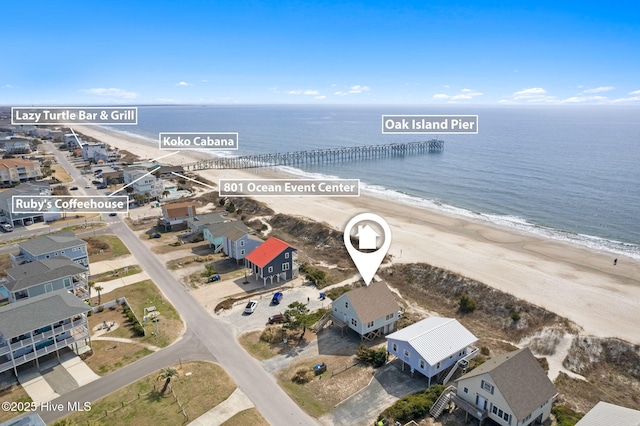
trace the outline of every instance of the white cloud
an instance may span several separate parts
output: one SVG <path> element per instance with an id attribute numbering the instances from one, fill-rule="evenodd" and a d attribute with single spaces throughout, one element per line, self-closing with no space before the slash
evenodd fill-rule
<path id="1" fill-rule="evenodd" d="M 634 102 L 640 101 L 640 96 L 634 96 L 630 97 L 622 98 L 615 99 L 610 102 L 615 103 Z M 634 93 L 636 92 L 632 92 L 630 93 Z"/>
<path id="2" fill-rule="evenodd" d="M 371 90 L 369 86 L 353 85 L 355 86 L 351 86 L 348 92 L 348 93 L 352 94 L 356 94 L 361 93 L 365 91 L 369 91 Z"/>
<path id="3" fill-rule="evenodd" d="M 636 90 L 634 91 L 627 93 L 630 95 L 640 95 L 640 90 Z"/>
<path id="4" fill-rule="evenodd" d="M 594 102 L 607 100 L 607 97 L 601 96 L 574 96 L 569 98 L 568 98 L 561 101 L 561 103 L 575 103 Z"/>
<path id="5" fill-rule="evenodd" d="M 192 84 L 187 82 L 181 81 L 176 84 L 176 86 L 184 87 L 188 86 L 192 86 Z"/>
<path id="6" fill-rule="evenodd" d="M 138 93 L 132 92 L 117 88 L 92 88 L 83 90 L 83 92 L 94 95 L 108 97 L 128 99 L 133 99 L 138 97 Z"/>
<path id="7" fill-rule="evenodd" d="M 448 85 L 444 85 L 441 87 L 446 88 L 447 88 L 447 89 L 451 87 Z"/>
<path id="8" fill-rule="evenodd" d="M 318 95 L 320 96 L 315 96 L 315 99 L 324 99 L 327 97 L 324 95 Z"/>
<path id="9" fill-rule="evenodd" d="M 601 86 L 596 88 L 588 89 L 584 90 L 583 93 L 599 93 L 614 90 L 614 87 L 612 86 Z"/>
<path id="10" fill-rule="evenodd" d="M 334 91 L 334 95 L 340 96 L 344 96 L 348 94 L 345 92 L 340 91 L 336 91 L 335 93 Z"/>
<path id="11" fill-rule="evenodd" d="M 445 94 L 435 94 L 434 96 L 433 94 L 433 99 L 449 99 L 450 97 L 449 95 Z"/>
<path id="12" fill-rule="evenodd" d="M 208 80 L 204 79 L 200 81 L 203 83 L 208 83 Z"/>
<path id="13" fill-rule="evenodd" d="M 545 89 L 541 88 L 527 88 L 529 89 L 525 89 L 515 92 L 513 95 L 514 99 L 519 99 L 536 97 L 545 96 L 547 92 Z"/>
<path id="14" fill-rule="evenodd" d="M 308 89 L 304 90 L 297 89 L 299 90 L 291 90 L 287 92 L 287 94 L 294 95 L 319 95 L 319 92 L 320 91 Z"/>

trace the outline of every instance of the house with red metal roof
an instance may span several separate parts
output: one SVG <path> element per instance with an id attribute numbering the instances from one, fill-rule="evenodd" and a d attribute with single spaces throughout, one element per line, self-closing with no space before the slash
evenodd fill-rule
<path id="1" fill-rule="evenodd" d="M 283 241 L 275 237 L 271 237 L 264 242 L 245 257 L 246 266 L 251 269 L 257 280 L 263 279 L 265 287 L 268 279 L 271 285 L 275 277 L 277 282 L 289 280 L 298 276 L 297 249 Z"/>

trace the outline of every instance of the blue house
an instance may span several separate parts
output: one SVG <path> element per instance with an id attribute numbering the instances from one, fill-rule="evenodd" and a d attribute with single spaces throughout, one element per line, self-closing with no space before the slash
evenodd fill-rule
<path id="1" fill-rule="evenodd" d="M 298 276 L 297 249 L 284 242 L 274 237 L 271 237 L 251 252 L 245 259 L 247 267 L 255 274 L 256 280 L 263 279 L 265 287 L 268 279 L 272 284 L 275 277 L 278 283 L 281 280 L 290 280 Z"/>

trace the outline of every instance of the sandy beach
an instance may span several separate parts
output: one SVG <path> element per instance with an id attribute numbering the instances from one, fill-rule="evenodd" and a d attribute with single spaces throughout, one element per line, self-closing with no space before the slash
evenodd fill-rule
<path id="1" fill-rule="evenodd" d="M 388 201 L 365 192 L 359 197 L 350 198 L 300 197 L 256 197 L 278 212 L 302 216 L 328 224 L 341 231 L 350 218 L 359 213 L 372 212 L 384 217 L 392 229 L 392 244 L 390 250 L 395 262 L 411 263 L 424 262 L 456 272 L 538 305 L 570 319 L 583 328 L 583 333 L 603 337 L 617 337 L 640 345 L 640 261 L 611 253 L 597 251 L 486 223 L 449 215 L 433 210 Z M 157 158 L 171 153 L 150 146 L 133 136 L 96 127 L 75 126 L 74 130 L 147 159 Z M 271 170 L 248 171 L 242 170 L 210 170 L 199 172 L 206 179 L 216 182 L 221 178 L 283 177 L 281 173 Z M 210 158 L 206 154 L 184 151 L 165 158 L 159 161 L 178 165 L 191 163 L 203 158 Z M 617 257 L 619 262 L 614 267 L 613 259 Z"/>

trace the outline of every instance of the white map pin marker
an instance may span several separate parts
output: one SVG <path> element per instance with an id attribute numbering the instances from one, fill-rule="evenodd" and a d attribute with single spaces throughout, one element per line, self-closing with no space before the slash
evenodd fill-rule
<path id="1" fill-rule="evenodd" d="M 378 269 L 389 249 L 391 242 L 391 232 L 388 223 L 381 217 L 372 213 L 363 213 L 354 217 L 347 223 L 344 233 L 344 242 L 348 252 L 367 286 L 370 284 Z M 351 231 L 357 222 L 373 222 L 379 225 L 384 232 L 384 238 L 382 246 L 374 252 L 361 252 L 352 245 L 351 240 Z M 358 235 L 360 249 L 377 249 L 376 238 L 380 236 L 369 225 L 359 226 Z"/>

